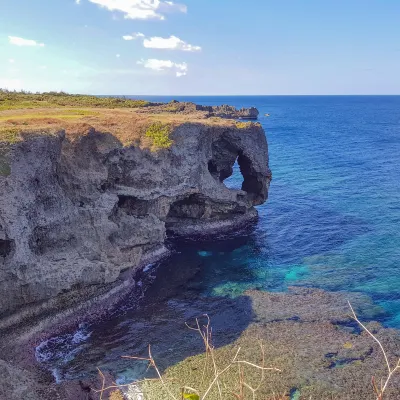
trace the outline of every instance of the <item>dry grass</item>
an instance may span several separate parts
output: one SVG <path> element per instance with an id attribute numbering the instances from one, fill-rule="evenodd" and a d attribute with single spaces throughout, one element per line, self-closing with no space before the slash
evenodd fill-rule
<path id="1" fill-rule="evenodd" d="M 112 392 L 111 392 L 109 396 L 109 400 L 124 400 L 124 397 L 121 391 L 120 390 L 116 390 Z"/>
<path id="2" fill-rule="evenodd" d="M 114 136 L 125 146 L 136 145 L 154 150 L 169 148 L 173 142 L 171 137 L 175 128 L 186 123 L 198 123 L 203 125 L 224 126 L 240 129 L 249 128 L 253 124 L 240 122 L 236 124 L 234 120 L 230 120 L 218 118 L 206 118 L 204 113 L 200 112 L 189 113 L 180 111 L 185 110 L 184 103 L 173 103 L 162 105 L 156 105 L 140 100 L 129 100 L 118 98 L 100 98 L 95 96 L 75 95 L 54 92 L 44 93 L 12 92 L 0 89 L 0 142 L 11 144 L 22 140 L 21 134 L 27 134 L 31 132 L 39 134 L 64 130 L 69 137 L 74 140 L 94 130 L 104 133 L 110 133 Z"/>
<path id="3" fill-rule="evenodd" d="M 297 398 L 292 392 L 274 393 L 273 389 L 269 387 L 267 377 L 282 371 L 273 367 L 266 367 L 265 346 L 261 342 L 257 355 L 258 360 L 252 361 L 247 350 L 243 352 L 239 346 L 232 352 L 234 346 L 230 346 L 231 356 L 214 350 L 212 335 L 209 317 L 205 315 L 206 323 L 202 324 L 196 319 L 196 326 L 188 328 L 199 334 L 203 341 L 205 348 L 205 354 L 191 358 L 189 364 L 186 359 L 182 368 L 174 367 L 176 374 L 167 373 L 161 374 L 153 357 L 150 345 L 148 357 L 123 357 L 148 363 L 148 367 L 155 370 L 157 378 L 137 381 L 127 385 L 118 385 L 114 383 L 106 388 L 106 381 L 103 373 L 99 370 L 102 383 L 101 389 L 97 390 L 100 400 L 104 400 L 104 396 L 112 390 L 121 390 L 125 387 L 133 385 L 141 389 L 142 393 L 138 399 L 149 400 L 161 399 L 178 400 L 204 400 L 208 399 L 213 400 L 233 399 L 244 400 L 288 400 Z M 393 377 L 400 369 L 400 360 L 392 364 L 383 346 L 377 338 L 365 325 L 361 323 L 350 304 L 352 317 L 373 340 L 379 345 L 387 368 L 387 376 L 378 384 L 372 377 L 372 389 L 376 400 L 388 400 L 392 399 L 386 391 Z M 345 398 L 327 393 L 323 398 L 335 400 Z M 309 396 L 301 399 L 315 399 Z M 285 370 L 281 376 L 285 380 Z"/>
<path id="4" fill-rule="evenodd" d="M 179 126 L 187 123 L 205 126 L 222 126 L 237 129 L 243 129 L 242 125 L 238 127 L 234 121 L 220 118 L 198 119 L 198 115 L 184 114 L 152 113 L 137 112 L 133 110 L 89 109 L 66 109 L 55 108 L 51 109 L 37 109 L 35 113 L 30 110 L 16 110 L 0 111 L 0 142 L 9 143 L 15 143 L 22 140 L 21 133 L 27 134 L 31 133 L 42 134 L 54 133 L 64 129 L 68 137 L 74 140 L 86 135 L 93 130 L 104 133 L 109 133 L 119 140 L 123 146 L 134 145 L 154 150 L 167 148 L 172 145 L 171 137 L 175 129 Z M 252 124 L 246 123 L 246 128 Z"/>
<path id="5" fill-rule="evenodd" d="M 154 379 L 146 379 L 133 383 L 144 388 L 145 398 L 151 399 L 190 400 L 223 399 L 227 396 L 233 397 L 239 400 L 251 399 L 256 400 L 258 391 L 262 386 L 267 372 L 272 373 L 282 372 L 277 368 L 265 366 L 265 353 L 263 344 L 259 343 L 260 349 L 259 353 L 260 363 L 254 363 L 240 357 L 242 348 L 237 348 L 229 361 L 217 360 L 214 348 L 209 316 L 205 315 L 206 322 L 203 326 L 197 318 L 195 327 L 186 326 L 199 334 L 204 344 L 205 352 L 201 375 L 196 371 L 196 385 L 187 383 L 184 376 L 170 379 L 162 375 L 152 355 L 150 345 L 148 357 L 124 356 L 124 358 L 148 362 L 148 368 L 154 369 L 158 378 Z M 100 400 L 103 400 L 103 396 L 111 390 L 118 389 L 132 385 L 118 385 L 114 382 L 111 386 L 106 387 L 104 374 L 99 370 L 102 386 L 97 392 Z M 227 384 L 224 377 L 233 370 L 237 370 L 234 374 L 236 378 L 234 383 Z M 285 400 L 285 396 L 273 396 L 277 400 Z M 252 371 L 251 378 L 247 379 L 248 371 Z"/>

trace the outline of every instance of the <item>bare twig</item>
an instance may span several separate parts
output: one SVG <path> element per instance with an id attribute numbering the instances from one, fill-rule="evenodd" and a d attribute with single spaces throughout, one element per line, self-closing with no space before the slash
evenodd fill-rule
<path id="1" fill-rule="evenodd" d="M 181 400 L 188 391 L 197 394 L 200 400 L 204 400 L 208 398 L 213 388 L 217 386 L 219 400 L 223 399 L 220 379 L 232 366 L 237 365 L 239 373 L 239 394 L 230 392 L 240 400 L 244 400 L 245 388 L 251 391 L 253 400 L 256 400 L 256 392 L 260 389 L 265 377 L 265 371 L 281 371 L 277 368 L 269 368 L 265 367 L 265 351 L 262 342 L 260 345 L 262 357 L 262 361 L 261 365 L 254 364 L 246 360 L 238 360 L 238 358 L 241 348 L 239 347 L 231 361 L 223 368 L 219 370 L 215 354 L 215 349 L 212 340 L 212 330 L 209 315 L 203 315 L 206 319 L 206 325 L 201 325 L 198 318 L 196 321 L 196 326 L 192 327 L 186 324 L 189 329 L 197 332 L 202 338 L 205 348 L 205 363 L 204 365 L 201 384 L 203 383 L 208 364 L 208 360 L 211 360 L 213 375 L 214 376 L 202 395 L 197 389 L 184 385 L 181 386 Z M 159 378 L 153 379 L 145 379 L 124 385 L 119 385 L 114 382 L 111 386 L 105 387 L 105 377 L 99 368 L 98 370 L 102 380 L 102 386 L 100 390 L 95 390 L 96 393 L 100 393 L 100 400 L 103 400 L 103 395 L 107 390 L 124 387 L 128 387 L 134 384 L 138 385 L 150 381 L 159 381 L 168 394 L 169 398 L 173 400 L 178 400 L 166 383 L 167 379 L 162 376 L 153 357 L 150 344 L 148 350 L 148 357 L 123 356 L 122 358 L 148 362 L 148 368 L 153 368 Z M 244 365 L 261 371 L 260 383 L 254 388 L 245 381 L 244 369 Z"/>
<path id="2" fill-rule="evenodd" d="M 364 330 L 379 346 L 384 357 L 386 365 L 388 370 L 388 374 L 386 380 L 382 379 L 380 385 L 379 389 L 377 385 L 374 377 L 372 377 L 372 383 L 373 389 L 377 397 L 377 400 L 383 400 L 384 394 L 390 381 L 395 373 L 400 370 L 400 359 L 398 360 L 396 366 L 392 367 L 386 352 L 382 344 L 376 336 L 359 320 L 350 302 L 348 302 L 350 308 L 352 312 L 352 317 Z"/>

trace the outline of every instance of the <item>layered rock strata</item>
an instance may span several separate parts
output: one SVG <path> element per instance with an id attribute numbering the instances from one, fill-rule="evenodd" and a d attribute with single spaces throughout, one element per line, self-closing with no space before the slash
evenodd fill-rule
<path id="1" fill-rule="evenodd" d="M 264 131 L 258 123 L 239 127 L 234 124 L 209 125 L 198 122 L 176 126 L 171 136 L 173 143 L 169 149 L 154 151 L 133 146 L 124 147 L 116 136 L 91 129 L 87 134 L 71 139 L 62 130 L 54 135 L 27 135 L 23 141 L 10 145 L 7 152 L 9 174 L 0 175 L 0 318 L 14 313 L 23 306 L 40 304 L 58 296 L 117 281 L 122 271 L 136 268 L 152 258 L 158 257 L 165 251 L 164 242 L 168 233 L 177 235 L 214 233 L 234 228 L 256 217 L 255 206 L 266 202 L 271 175 L 268 165 L 268 147 Z M 243 178 L 242 190 L 232 190 L 225 187 L 224 180 L 231 175 L 236 160 L 239 164 Z"/>

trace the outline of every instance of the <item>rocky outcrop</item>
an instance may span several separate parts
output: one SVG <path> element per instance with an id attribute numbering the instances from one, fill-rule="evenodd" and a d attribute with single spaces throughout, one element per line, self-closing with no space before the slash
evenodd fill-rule
<path id="1" fill-rule="evenodd" d="M 263 128 L 258 124 L 247 124 L 243 127 L 194 123 L 184 123 L 173 130 L 173 147 L 155 152 L 137 147 L 124 147 L 114 135 L 91 130 L 86 135 L 71 139 L 62 131 L 55 135 L 26 136 L 22 142 L 10 145 L 8 156 L 11 174 L 0 176 L 0 316 L 7 316 L 24 306 L 42 303 L 57 296 L 78 292 L 85 288 L 117 281 L 124 270 L 136 267 L 165 252 L 164 241 L 167 234 L 204 234 L 231 229 L 256 217 L 255 206 L 263 203 L 267 198 L 271 175 L 268 165 L 268 148 Z M 242 190 L 229 190 L 223 181 L 232 174 L 232 166 L 238 161 L 243 177 Z"/>
<path id="2" fill-rule="evenodd" d="M 223 105 L 221 106 L 215 106 L 211 107 L 197 106 L 203 109 L 208 109 L 210 116 L 214 116 L 222 118 L 250 119 L 258 119 L 259 112 L 255 107 L 236 109 L 235 107 L 228 105 Z"/>
<path id="3" fill-rule="evenodd" d="M 211 106 L 206 106 L 200 105 L 190 102 L 181 102 L 174 100 L 169 103 L 160 105 L 161 104 L 152 103 L 141 111 L 144 113 L 156 113 L 163 112 L 185 114 L 197 114 L 198 117 L 209 118 L 214 117 L 230 119 L 242 119 L 257 120 L 259 113 L 258 109 L 253 107 L 249 108 L 244 108 L 238 109 L 231 105 Z"/>

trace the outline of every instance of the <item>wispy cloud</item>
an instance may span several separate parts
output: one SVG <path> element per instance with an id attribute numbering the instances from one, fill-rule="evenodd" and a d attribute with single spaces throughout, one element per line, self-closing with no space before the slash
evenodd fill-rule
<path id="1" fill-rule="evenodd" d="M 81 0 L 75 0 L 75 2 L 77 5 L 81 4 Z"/>
<path id="2" fill-rule="evenodd" d="M 9 42 L 11 44 L 19 46 L 29 46 L 33 47 L 37 46 L 39 47 L 43 47 L 45 46 L 44 43 L 38 43 L 37 41 L 28 39 L 24 39 L 19 37 L 12 36 L 8 36 Z"/>
<path id="3" fill-rule="evenodd" d="M 116 58 L 120 58 L 121 57 L 120 54 L 116 54 Z"/>
<path id="4" fill-rule="evenodd" d="M 8 59 L 9 63 L 13 64 L 14 62 L 15 64 L 15 60 L 13 59 L 9 59 L 9 61 Z"/>
<path id="5" fill-rule="evenodd" d="M 127 35 L 123 36 L 123 39 L 128 41 L 133 40 L 134 40 L 141 37 L 145 37 L 146 36 L 142 33 L 138 32 L 139 33 L 134 33 L 131 35 Z"/>
<path id="6" fill-rule="evenodd" d="M 140 19 L 144 20 L 149 19 L 154 19 L 165 20 L 165 14 L 173 12 L 181 12 L 186 13 L 187 9 L 186 5 L 163 0 L 88 0 L 91 2 L 107 9 L 112 12 L 117 11 L 123 13 L 125 19 Z"/>
<path id="7" fill-rule="evenodd" d="M 149 59 L 145 60 L 143 59 L 139 61 L 138 60 L 137 64 L 142 65 L 146 68 L 151 69 L 157 71 L 163 71 L 168 70 L 175 71 L 177 77 L 180 77 L 186 75 L 188 70 L 188 66 L 187 63 L 175 63 L 169 60 Z"/>
<path id="8" fill-rule="evenodd" d="M 158 37 L 153 37 L 146 39 L 144 39 L 143 44 L 145 48 L 164 49 L 179 50 L 193 52 L 201 51 L 201 47 L 192 45 L 184 41 L 177 37 L 172 35 L 168 38 Z"/>

